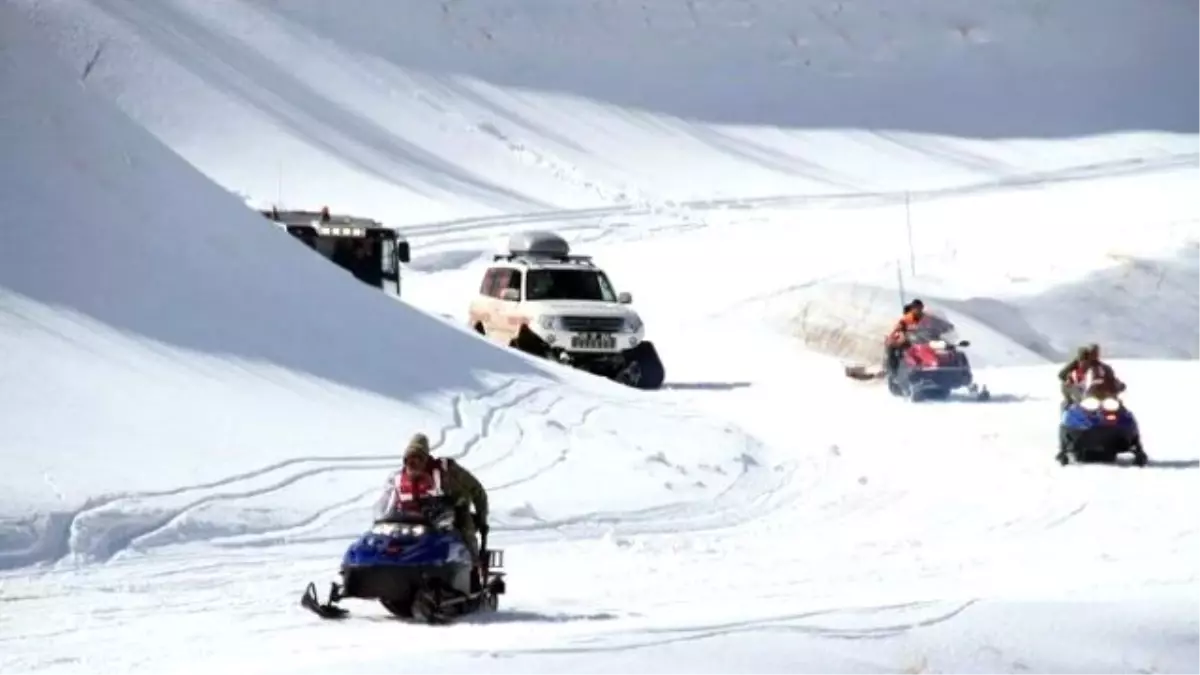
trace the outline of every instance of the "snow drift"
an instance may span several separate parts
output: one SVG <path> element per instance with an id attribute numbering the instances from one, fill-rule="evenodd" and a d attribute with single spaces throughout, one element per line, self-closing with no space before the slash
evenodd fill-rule
<path id="1" fill-rule="evenodd" d="M 639 468 L 629 487 L 646 498 L 614 504 L 600 485 L 582 481 L 559 496 L 547 489 L 498 501 L 544 524 L 598 510 L 709 498 L 753 471 L 754 441 L 729 429 L 666 410 L 680 425 L 632 435 L 623 426 L 655 411 L 630 406 L 634 395 L 615 385 L 549 369 L 366 287 L 296 242 L 207 179 L 83 84 L 33 41 L 23 18 L 5 4 L 0 25 L 0 141 L 6 149 L 0 162 L 0 288 L 0 421 L 4 483 L 0 498 L 0 567 L 21 565 L 73 555 L 106 559 L 131 547 L 268 532 L 276 539 L 301 526 L 308 536 L 345 514 L 341 532 L 354 531 L 410 433 L 425 429 L 444 453 L 471 456 L 486 483 L 496 489 L 595 475 L 596 463 Z M 645 463 L 659 437 L 692 435 L 704 449 L 692 459 L 712 466 L 712 476 L 672 491 L 662 488 L 675 474 L 669 463 Z M 537 438 L 543 450 L 523 450 Z"/>

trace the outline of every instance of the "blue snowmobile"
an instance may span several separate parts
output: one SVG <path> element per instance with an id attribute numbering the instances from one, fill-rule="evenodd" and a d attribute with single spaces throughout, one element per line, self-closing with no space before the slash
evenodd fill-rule
<path id="1" fill-rule="evenodd" d="M 421 513 L 387 511 L 375 520 L 371 528 L 350 545 L 343 557 L 340 572 L 342 583 L 333 582 L 326 603 L 319 602 L 314 583 L 309 583 L 301 600 L 303 607 L 326 619 L 339 619 L 347 616 L 349 611 L 336 605 L 344 598 L 374 599 L 395 616 L 407 619 L 412 618 L 431 624 L 444 624 L 469 613 L 497 610 L 499 597 L 506 589 L 502 550 L 488 550 L 486 533 L 481 537 L 480 556 L 484 569 L 477 570 L 460 535 L 454 527 L 455 510 L 444 498 L 434 498 L 422 503 Z"/>
<path id="2" fill-rule="evenodd" d="M 1114 395 L 1101 397 L 1089 394 L 1069 404 L 1063 409 L 1059 429 L 1059 452 L 1056 458 L 1059 463 L 1064 466 L 1073 461 L 1077 463 L 1115 463 L 1117 456 L 1122 453 L 1132 453 L 1135 466 L 1145 466 L 1148 460 L 1142 445 L 1139 428 L 1136 419 L 1120 398 Z"/>

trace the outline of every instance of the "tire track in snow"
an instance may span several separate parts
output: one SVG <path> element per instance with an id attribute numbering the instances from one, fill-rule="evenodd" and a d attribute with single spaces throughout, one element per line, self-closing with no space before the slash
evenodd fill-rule
<path id="1" fill-rule="evenodd" d="M 266 496 L 287 488 L 301 481 L 330 473 L 377 472 L 395 469 L 399 457 L 397 453 L 355 456 L 317 456 L 295 457 L 212 481 L 160 490 L 116 494 L 89 499 L 76 511 L 64 515 L 47 527 L 38 548 L 47 552 L 50 563 L 58 563 L 72 558 L 81 561 L 104 562 L 127 550 L 138 548 L 140 542 L 159 536 L 169 529 L 177 528 L 196 510 L 213 504 Z M 321 523 L 359 505 L 371 494 L 378 494 L 379 490 L 371 490 L 336 502 L 313 513 L 291 528 Z M 465 428 L 463 405 L 469 400 L 463 394 L 451 398 L 451 422 L 441 428 L 431 446 L 436 449 L 444 445 L 452 431 Z M 510 381 L 480 393 L 474 400 L 485 400 L 502 394 L 516 385 L 517 381 Z M 531 394 L 527 392 L 505 405 L 514 405 Z M 175 498 L 186 498 L 183 504 L 169 503 Z M 18 564 L 30 564 L 38 561 L 17 559 Z M 185 537 L 183 541 L 196 541 L 195 537 Z M 253 485 L 259 481 L 268 481 L 261 485 Z M 260 534 L 272 532 L 269 527 Z"/>
<path id="2" fill-rule="evenodd" d="M 592 222 L 574 225 L 569 222 L 614 217 L 663 215 L 684 218 L 689 212 L 720 209 L 784 208 L 803 206 L 883 206 L 903 203 L 906 197 L 915 202 L 1074 182 L 1099 178 L 1150 173 L 1195 165 L 1200 159 L 1200 153 L 1174 153 L 1159 157 L 1138 157 L 1082 164 L 1051 171 L 1015 173 L 1000 178 L 951 187 L 908 191 L 896 190 L 780 195 L 745 198 L 729 198 L 665 201 L 660 205 L 632 204 L 462 218 L 404 227 L 403 232 L 411 241 L 421 239 L 424 247 L 477 242 L 490 230 L 541 223 L 554 223 L 557 231 L 576 231 L 590 228 L 609 230 L 608 225 Z M 668 230 L 702 227 L 703 223 L 684 223 L 661 227 Z M 463 267 L 466 263 L 441 266 L 441 271 Z M 447 236 L 461 233 L 468 235 L 460 237 Z"/>
<path id="3" fill-rule="evenodd" d="M 721 492 L 700 500 L 690 500 L 625 510 L 611 510 L 593 511 L 529 523 L 498 522 L 492 530 L 515 534 L 522 543 L 535 541 L 551 535 L 556 539 L 586 539 L 609 533 L 626 536 L 694 533 L 736 527 L 750 521 L 766 517 L 799 499 L 798 491 L 791 490 L 797 466 L 779 465 L 772 472 L 778 477 L 762 485 L 751 480 L 759 477 L 759 468 L 747 466 Z M 543 468 L 543 473 L 559 466 L 563 463 L 556 460 Z M 539 476 L 532 475 L 517 483 L 527 483 Z M 746 500 L 739 499 L 739 495 L 748 495 Z"/>
<path id="4" fill-rule="evenodd" d="M 916 630 L 950 622 L 958 617 L 979 601 L 973 599 L 959 602 L 926 601 L 861 608 L 830 608 L 778 616 L 755 618 L 715 624 L 686 624 L 664 627 L 649 626 L 619 631 L 586 633 L 574 639 L 555 636 L 557 642 L 567 641 L 567 646 L 535 647 L 502 651 L 504 655 L 531 654 L 543 655 L 616 652 L 665 646 L 671 644 L 704 640 L 742 633 L 783 632 L 826 639 L 847 640 L 870 640 L 894 637 Z M 848 626 L 832 625 L 849 619 L 853 619 Z M 481 655 L 489 652 L 474 652 Z"/>
<path id="5" fill-rule="evenodd" d="M 240 536 L 222 537 L 209 541 L 215 545 L 227 548 L 259 547 L 290 543 L 311 543 L 345 539 L 346 533 L 326 536 L 315 535 L 334 521 L 348 514 L 360 511 L 374 504 L 381 494 L 384 481 L 380 481 L 380 488 L 365 491 L 353 497 L 325 508 L 300 522 L 283 527 Z M 461 459 L 466 456 L 490 435 L 492 425 L 505 413 L 547 389 L 542 385 L 535 385 L 505 401 L 487 404 L 488 398 L 473 399 L 469 402 L 484 403 L 487 407 L 479 421 L 479 432 L 474 432 L 463 442 L 462 450 L 445 456 Z M 446 427 L 440 443 L 432 445 L 436 448 L 443 444 L 447 435 L 453 432 L 467 429 L 466 414 L 463 409 L 468 400 L 457 396 L 453 408 L 453 424 Z M 397 468 L 398 456 L 391 456 L 391 462 L 382 469 L 390 474 Z M 500 392 L 507 391 L 514 383 L 510 383 L 491 392 L 491 399 Z"/>

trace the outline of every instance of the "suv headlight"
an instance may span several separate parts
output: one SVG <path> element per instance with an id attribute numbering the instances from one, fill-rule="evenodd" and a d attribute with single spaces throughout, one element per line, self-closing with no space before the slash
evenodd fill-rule
<path id="1" fill-rule="evenodd" d="M 625 318 L 625 329 L 629 332 L 637 332 L 641 330 L 643 326 L 643 322 L 638 315 L 633 314 Z"/>
<path id="2" fill-rule="evenodd" d="M 561 330 L 561 317 L 550 315 L 539 316 L 538 323 L 544 330 Z"/>

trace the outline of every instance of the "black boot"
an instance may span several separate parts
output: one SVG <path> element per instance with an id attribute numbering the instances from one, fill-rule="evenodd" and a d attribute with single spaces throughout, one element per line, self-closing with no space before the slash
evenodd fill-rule
<path id="1" fill-rule="evenodd" d="M 894 378 L 897 370 L 900 358 L 900 348 L 896 347 L 888 347 L 886 351 L 886 373 L 889 378 Z"/>

